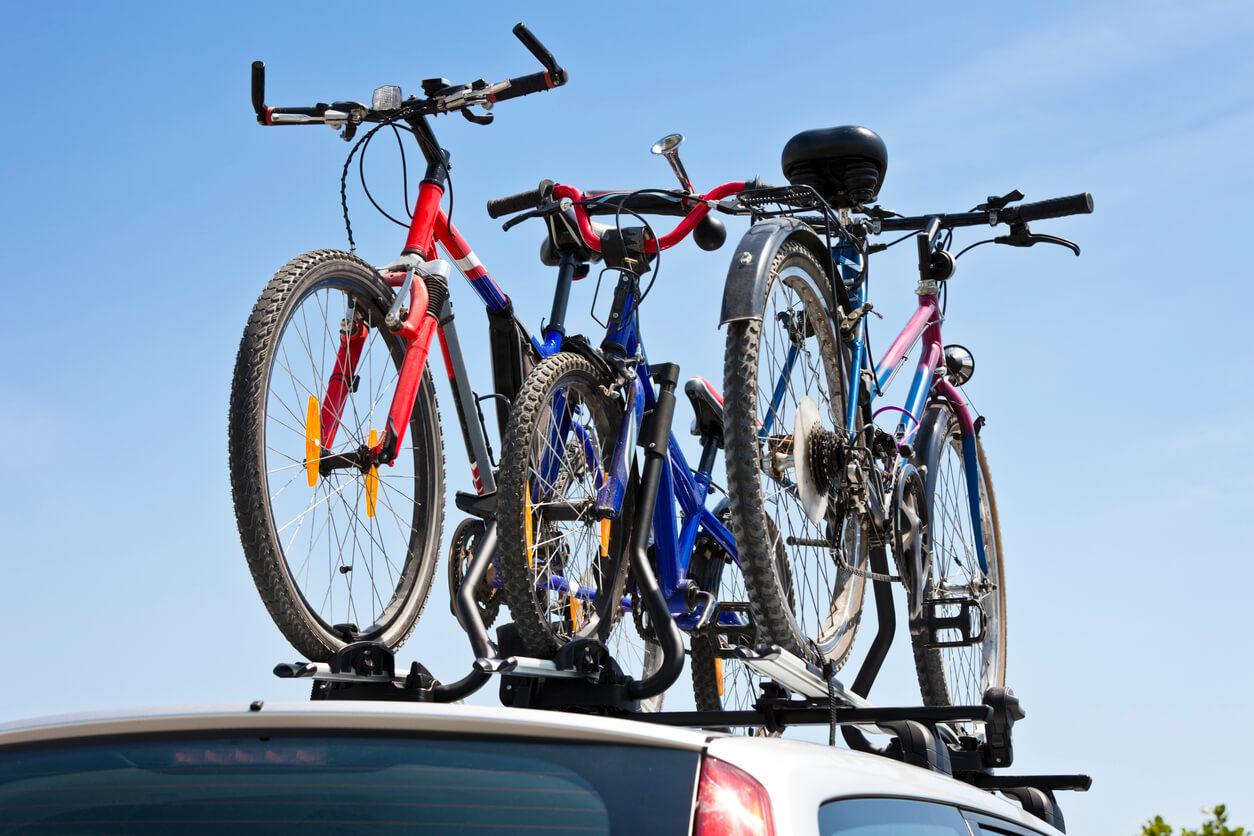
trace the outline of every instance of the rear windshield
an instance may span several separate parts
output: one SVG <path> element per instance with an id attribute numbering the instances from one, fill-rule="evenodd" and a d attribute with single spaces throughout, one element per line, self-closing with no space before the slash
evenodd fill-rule
<path id="1" fill-rule="evenodd" d="M 376 826 L 383 832 L 475 834 L 530 833 L 688 833 L 699 753 L 647 747 L 480 738 L 452 739 L 363 737 L 221 736 L 205 737 L 123 739 L 0 750 L 0 833 L 156 833 L 199 834 L 360 833 Z"/>

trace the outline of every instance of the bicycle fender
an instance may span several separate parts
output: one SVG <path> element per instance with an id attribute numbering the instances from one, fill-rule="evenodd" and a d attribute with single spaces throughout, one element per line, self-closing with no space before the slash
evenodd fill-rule
<path id="1" fill-rule="evenodd" d="M 766 303 L 765 289 L 771 263 L 778 249 L 788 240 L 796 240 L 812 250 L 819 262 L 830 272 L 831 256 L 819 235 L 804 222 L 792 217 L 768 218 L 753 225 L 741 239 L 736 248 L 725 284 L 719 326 L 735 321 L 748 320 L 761 320 Z M 830 304 L 830 293 L 823 287 L 824 294 Z"/>

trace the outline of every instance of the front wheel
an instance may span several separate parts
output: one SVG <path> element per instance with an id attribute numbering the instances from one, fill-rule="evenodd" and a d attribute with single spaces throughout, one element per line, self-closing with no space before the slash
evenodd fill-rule
<path id="1" fill-rule="evenodd" d="M 917 446 L 918 463 L 924 470 L 925 498 L 931 538 L 930 568 L 923 583 L 922 614 L 911 623 L 911 637 L 922 696 L 927 705 L 978 705 L 989 687 L 1005 685 L 1006 655 L 1006 605 L 1003 555 L 995 496 L 984 449 L 976 435 L 964 436 L 957 415 L 949 404 L 941 401 L 924 414 Z M 974 532 L 970 496 L 976 490 L 988 572 L 981 571 Z M 966 629 L 929 629 L 925 622 L 930 617 L 970 617 Z M 964 457 L 966 443 L 973 443 L 978 485 L 968 480 Z"/>
<path id="2" fill-rule="evenodd" d="M 498 493 L 497 525 L 501 580 L 518 635 L 530 655 L 549 658 L 574 638 L 591 638 L 603 642 L 626 673 L 638 679 L 657 669 L 661 651 L 639 619 L 624 616 L 640 603 L 639 595 L 630 595 L 627 547 L 632 490 L 616 519 L 597 513 L 596 498 L 612 455 L 623 412 L 622 402 L 608 394 L 609 380 L 587 359 L 572 353 L 560 353 L 543 360 L 529 374 L 511 410 L 502 455 Z M 655 698 L 645 708 L 657 709 L 661 698 Z"/>
<path id="3" fill-rule="evenodd" d="M 258 591 L 276 624 L 297 651 L 312 660 L 325 660 L 351 640 L 375 640 L 396 648 L 409 635 L 427 600 L 437 559 L 443 513 L 443 457 L 438 412 L 430 376 L 424 373 L 404 440 L 393 463 L 362 470 L 354 466 L 323 470 L 323 461 L 373 445 L 385 425 L 406 346 L 382 322 L 393 294 L 371 266 L 347 253 L 319 249 L 293 259 L 273 277 L 253 309 L 237 354 L 229 412 L 229 458 L 232 493 L 243 549 Z"/>

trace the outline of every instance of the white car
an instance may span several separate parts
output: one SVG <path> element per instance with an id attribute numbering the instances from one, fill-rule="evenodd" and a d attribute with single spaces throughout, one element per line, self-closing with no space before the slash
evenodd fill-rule
<path id="1" fill-rule="evenodd" d="M 1005 798 L 939 774 L 874 755 L 786 739 L 739 736 L 567 713 L 454 705 L 324 701 L 45 718 L 0 725 L 0 834 L 282 833 L 631 834 L 886 836 L 975 836 L 1060 833 Z"/>

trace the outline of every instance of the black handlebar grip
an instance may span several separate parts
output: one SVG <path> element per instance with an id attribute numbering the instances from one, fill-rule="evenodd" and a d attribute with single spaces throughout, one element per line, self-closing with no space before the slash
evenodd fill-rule
<path id="1" fill-rule="evenodd" d="M 543 66 L 550 74 L 557 75 L 560 71 L 554 56 L 524 24 L 520 22 L 513 27 L 512 32 Z"/>
<path id="2" fill-rule="evenodd" d="M 252 62 L 251 87 L 252 104 L 259 120 L 264 122 L 265 112 L 264 96 L 265 84 L 265 63 L 259 60 Z"/>
<path id="3" fill-rule="evenodd" d="M 556 85 L 549 73 L 545 71 L 515 78 L 509 80 L 509 87 L 495 95 L 496 101 L 503 101 L 547 90 Z"/>
<path id="4" fill-rule="evenodd" d="M 543 181 L 537 188 L 524 192 L 500 198 L 488 200 L 486 206 L 488 215 L 494 219 L 531 209 L 537 208 L 543 201 L 547 188 L 552 184 L 548 181 Z"/>
<path id="5" fill-rule="evenodd" d="M 1030 203 L 1026 203 L 1011 207 L 1014 211 L 1014 220 L 1025 222 L 1082 214 L 1092 213 L 1094 207 L 1092 195 L 1086 192 L 1079 194 Z"/>

